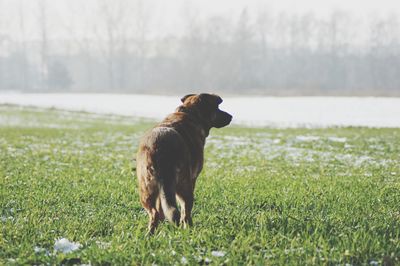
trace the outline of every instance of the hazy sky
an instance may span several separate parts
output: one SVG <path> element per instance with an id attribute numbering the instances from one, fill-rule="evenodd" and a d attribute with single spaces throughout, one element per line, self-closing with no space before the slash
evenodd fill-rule
<path id="1" fill-rule="evenodd" d="M 263 7 L 268 7 L 274 10 L 279 11 L 298 12 L 300 13 L 310 11 L 323 15 L 330 13 L 334 9 L 340 9 L 349 10 L 357 14 L 367 14 L 371 12 L 387 12 L 398 11 L 400 7 L 400 1 L 396 0 L 281 0 L 277 1 L 263 0 L 220 0 L 216 1 L 210 0 L 191 0 L 192 3 L 200 7 L 203 11 L 228 12 L 242 9 L 244 7 L 254 8 Z M 181 0 L 182 1 L 168 1 L 171 2 L 185 2 Z"/>
<path id="2" fill-rule="evenodd" d="M 194 15 L 200 19 L 204 17 L 219 15 L 226 16 L 235 19 L 245 7 L 250 15 L 256 15 L 259 11 L 264 9 L 273 14 L 284 12 L 291 14 L 299 14 L 308 12 L 312 12 L 317 16 L 323 17 L 329 15 L 334 10 L 350 11 L 357 19 L 364 19 L 374 16 L 383 16 L 389 14 L 400 14 L 400 0 L 278 0 L 167 0 L 142 0 L 147 9 L 151 14 L 151 24 L 150 29 L 153 35 L 161 35 L 178 33 L 182 30 L 184 17 L 188 12 L 192 16 Z M 101 0 L 47 0 L 49 12 L 49 19 L 51 26 L 51 38 L 62 38 L 68 35 L 66 24 L 69 28 L 69 31 L 74 30 L 79 31 L 84 23 L 85 17 L 92 12 Z M 34 15 L 37 11 L 36 5 L 39 0 L 0 0 L 0 34 L 8 34 L 19 31 L 19 21 L 18 17 L 19 9 L 19 4 L 23 5 L 23 13 L 25 17 L 26 32 L 34 37 L 36 29 L 34 25 L 38 22 Z"/>

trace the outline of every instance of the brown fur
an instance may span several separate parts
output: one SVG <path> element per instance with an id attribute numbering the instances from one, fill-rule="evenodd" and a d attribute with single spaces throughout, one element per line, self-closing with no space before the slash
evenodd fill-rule
<path id="1" fill-rule="evenodd" d="M 219 96 L 211 94 L 202 94 L 198 95 L 190 94 L 181 99 L 182 105 L 177 108 L 175 112 L 167 116 L 162 122 L 147 133 L 140 142 L 137 158 L 137 174 L 139 185 L 140 200 L 149 215 L 149 232 L 153 234 L 159 222 L 165 218 L 176 224 L 181 224 L 185 227 L 192 224 L 191 212 L 193 206 L 195 182 L 203 166 L 205 140 L 211 128 L 215 127 L 219 128 L 228 125 L 232 119 L 231 115 L 218 109 L 218 105 L 223 101 Z M 181 211 L 178 210 L 176 200 L 178 200 Z"/>

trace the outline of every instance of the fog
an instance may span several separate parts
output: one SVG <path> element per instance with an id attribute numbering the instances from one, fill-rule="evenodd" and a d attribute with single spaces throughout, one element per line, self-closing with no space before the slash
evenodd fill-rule
<path id="1" fill-rule="evenodd" d="M 295 1 L 285 0 L 278 4 L 272 1 L 215 1 L 107 0 L 88 1 L 66 0 L 0 0 L 0 91 L 43 92 L 90 92 L 160 94 L 178 94 L 200 91 L 210 91 L 233 95 L 243 94 L 270 95 L 323 95 L 400 96 L 400 30 L 399 5 L 394 1 L 334 1 Z"/>

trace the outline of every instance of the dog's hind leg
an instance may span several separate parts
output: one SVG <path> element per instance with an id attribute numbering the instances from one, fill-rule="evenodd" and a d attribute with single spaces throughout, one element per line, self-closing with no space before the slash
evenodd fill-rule
<path id="1" fill-rule="evenodd" d="M 177 207 L 176 201 L 175 190 L 175 186 L 170 184 L 165 186 L 161 186 L 160 191 L 160 198 L 162 209 L 166 219 L 172 223 L 179 225 L 180 215 L 180 214 Z"/>
<path id="2" fill-rule="evenodd" d="M 156 205 L 156 209 L 158 213 L 159 217 L 159 218 L 161 221 L 165 219 L 165 216 L 162 208 L 160 196 L 157 198 Z"/>
<path id="3" fill-rule="evenodd" d="M 158 210 L 157 208 L 157 204 L 159 195 L 159 189 L 157 188 L 157 184 L 153 183 L 148 183 L 146 187 L 145 182 L 142 182 L 141 185 L 142 185 L 140 193 L 140 198 L 142 205 L 145 209 L 149 216 L 148 230 L 150 234 L 154 233 L 161 219 L 161 215 Z"/>
<path id="4" fill-rule="evenodd" d="M 147 211 L 149 215 L 149 219 L 148 230 L 149 234 L 154 234 L 155 231 L 159 223 L 160 219 L 159 220 L 159 215 L 156 209 L 155 208 L 151 208 L 153 209 L 147 210 Z"/>
<path id="5" fill-rule="evenodd" d="M 178 195 L 178 199 L 180 204 L 181 210 L 181 215 L 180 224 L 185 228 L 189 226 L 192 226 L 192 219 L 191 215 L 193 204 L 194 198 L 193 193 L 193 189 L 191 188 L 187 188 L 187 189 L 179 191 Z"/>
<path id="6" fill-rule="evenodd" d="M 148 198 L 145 204 L 143 204 L 149 216 L 148 231 L 152 235 L 155 231 L 161 219 L 161 214 L 158 212 L 156 204 L 156 198 L 153 196 L 152 198 Z"/>

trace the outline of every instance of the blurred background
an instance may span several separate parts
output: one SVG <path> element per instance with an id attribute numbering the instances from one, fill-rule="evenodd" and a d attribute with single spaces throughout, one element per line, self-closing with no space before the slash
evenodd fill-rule
<path id="1" fill-rule="evenodd" d="M 294 1 L 220 0 L 175 0 L 171 1 L 151 0 L 0 0 L 0 92 L 14 91 L 35 93 L 40 92 L 101 92 L 143 94 L 180 94 L 190 91 L 211 91 L 232 95 L 245 94 L 285 96 L 315 95 L 400 96 L 400 26 L 398 1 L 382 0 L 378 1 L 338 0 L 319 1 L 315 0 Z"/>

